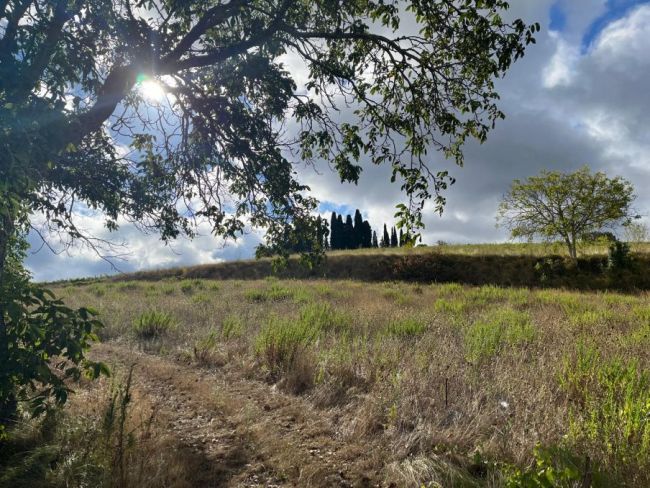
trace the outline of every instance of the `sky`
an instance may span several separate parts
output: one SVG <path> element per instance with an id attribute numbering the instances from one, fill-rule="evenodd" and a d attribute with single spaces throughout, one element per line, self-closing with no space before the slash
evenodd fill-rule
<path id="1" fill-rule="evenodd" d="M 572 171 L 586 164 L 609 175 L 621 175 L 632 182 L 638 196 L 634 206 L 648 224 L 650 211 L 650 66 L 647 43 L 650 38 L 650 0 L 514 0 L 508 16 L 542 24 L 542 31 L 536 35 L 537 41 L 496 85 L 501 96 L 500 107 L 506 116 L 489 135 L 486 144 L 470 143 L 465 146 L 465 166 L 457 168 L 438 154 L 437 167 L 448 169 L 457 182 L 446 191 L 447 205 L 441 217 L 428 205 L 424 220 L 423 241 L 431 245 L 440 240 L 451 243 L 500 242 L 508 240 L 507 231 L 495 227 L 495 217 L 499 201 L 514 178 L 526 178 L 544 170 Z M 250 258 L 261 239 L 260 232 L 251 232 L 234 242 L 225 243 L 211 236 L 209 228 L 200 229 L 202 236 L 193 240 L 181 239 L 166 247 L 155 234 L 146 235 L 125 222 L 118 232 L 110 234 L 102 227 L 102 221 L 91 214 L 79 214 L 78 224 L 89 232 L 123 245 L 119 251 L 125 257 L 112 263 L 122 272 L 199 264 Z M 396 204 L 403 200 L 398 184 L 390 184 L 390 167 L 365 167 L 358 185 L 341 185 L 338 177 L 326 164 L 317 170 L 299 169 L 300 179 L 312 188 L 313 195 L 321 201 L 320 211 L 327 216 L 332 210 L 352 213 L 358 207 L 376 230 L 392 222 Z M 31 251 L 25 263 L 37 281 L 46 281 L 115 273 L 115 268 L 88 249 L 75 248 L 63 253 L 55 254 L 34 234 L 30 234 Z M 292 66 L 289 58 L 286 63 L 299 74 L 301 66 Z"/>

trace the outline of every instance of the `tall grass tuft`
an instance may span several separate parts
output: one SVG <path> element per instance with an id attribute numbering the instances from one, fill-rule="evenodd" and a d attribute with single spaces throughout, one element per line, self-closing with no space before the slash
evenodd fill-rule
<path id="1" fill-rule="evenodd" d="M 175 325 L 171 316 L 165 312 L 159 312 L 154 310 L 150 310 L 142 313 L 133 324 L 132 330 L 138 338 L 146 340 L 159 338 L 165 335 L 173 329 Z"/>

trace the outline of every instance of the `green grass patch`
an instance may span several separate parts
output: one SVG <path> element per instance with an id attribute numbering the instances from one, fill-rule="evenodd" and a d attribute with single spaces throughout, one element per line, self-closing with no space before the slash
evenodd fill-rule
<path id="1" fill-rule="evenodd" d="M 142 313 L 133 324 L 132 329 L 136 336 L 141 339 L 149 340 L 162 337 L 171 331 L 176 326 L 172 318 L 168 313 L 151 310 Z"/>
<path id="2" fill-rule="evenodd" d="M 498 353 L 506 346 L 514 346 L 532 342 L 536 336 L 536 330 L 531 321 L 530 315 L 526 312 L 522 312 L 508 307 L 504 307 L 491 310 L 480 319 L 474 322 L 465 332 L 465 350 L 468 361 L 476 363 L 489 359 Z"/>
<path id="3" fill-rule="evenodd" d="M 392 320 L 384 330 L 384 335 L 405 339 L 420 336 L 425 332 L 428 326 L 425 321 L 412 317 L 408 317 L 400 319 Z"/>
<path id="4" fill-rule="evenodd" d="M 639 366 L 638 362 L 617 358 L 604 360 L 596 349 L 580 344 L 574 357 L 565 359 L 560 379 L 560 385 L 571 401 L 569 420 L 569 440 L 587 450 L 602 464 L 607 467 L 607 471 L 625 478 L 627 470 L 633 471 L 647 471 L 650 467 L 650 372 Z"/>
<path id="5" fill-rule="evenodd" d="M 241 337 L 243 334 L 245 326 L 244 322 L 239 316 L 231 315 L 227 315 L 223 320 L 221 326 L 221 336 L 223 339 L 228 340 Z"/>
<path id="6" fill-rule="evenodd" d="M 255 350 L 258 356 L 262 358 L 265 367 L 273 374 L 287 373 L 292 367 L 298 356 L 304 349 L 316 341 L 320 333 L 318 326 L 306 320 L 296 319 L 288 319 L 272 316 L 258 334 L 255 343 Z"/>

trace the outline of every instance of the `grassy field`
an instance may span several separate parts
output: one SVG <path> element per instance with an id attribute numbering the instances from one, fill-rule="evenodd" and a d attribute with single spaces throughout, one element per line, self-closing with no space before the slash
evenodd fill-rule
<path id="1" fill-rule="evenodd" d="M 93 306 L 106 326 L 93 354 L 113 367 L 114 378 L 78 385 L 67 410 L 17 429 L 16 441 L 0 450 L 10 468 L 0 475 L 0 486 L 428 486 L 648 486 L 650 482 L 650 298 L 648 291 L 648 245 L 633 246 L 635 267 L 616 273 L 607 270 L 606 246 L 585 247 L 577 267 L 568 262 L 560 245 L 498 244 L 330 252 L 323 267 L 309 271 L 293 262 L 275 278 L 268 259 L 140 273 L 117 278 L 54 284 L 54 289 L 70 306 Z"/>
<path id="2" fill-rule="evenodd" d="M 650 477 L 650 301 L 648 293 L 575 292 L 550 289 L 394 282 L 369 283 L 351 280 L 179 280 L 103 282 L 61 285 L 55 290 L 72 306 L 95 306 L 106 326 L 101 335 L 104 342 L 176 362 L 248 383 L 266 385 L 270 397 L 275 390 L 314 409 L 316 416 L 332 420 L 336 436 L 344 445 L 367 449 L 373 465 L 355 469 L 374 473 L 367 484 L 352 482 L 350 486 L 587 486 L 649 486 Z M 192 472 L 192 465 L 162 462 L 146 469 L 160 473 L 173 466 L 176 474 L 161 474 L 170 486 L 183 486 L 179 472 Z M 279 486 L 328 486 L 314 482 L 296 482 L 289 468 L 267 463 Z M 147 463 L 165 458 L 163 426 L 159 436 L 144 436 Z M 89 412 L 86 404 L 79 414 L 98 430 L 107 413 Z M 95 403 L 105 405 L 114 397 L 95 389 Z M 273 436 L 268 423 L 255 437 L 261 442 Z M 138 413 L 149 409 L 145 394 L 133 406 Z"/>

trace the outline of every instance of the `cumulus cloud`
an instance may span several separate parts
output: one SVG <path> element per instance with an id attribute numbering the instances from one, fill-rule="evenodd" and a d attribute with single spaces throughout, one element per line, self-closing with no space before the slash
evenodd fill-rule
<path id="1" fill-rule="evenodd" d="M 613 175 L 619 174 L 633 181 L 639 196 L 636 206 L 645 214 L 650 208 L 650 143 L 650 97 L 646 97 L 647 81 L 650 77 L 650 62 L 646 46 L 650 33 L 650 4 L 641 5 L 627 11 L 622 17 L 602 23 L 613 3 L 605 0 L 524 0 L 512 3 L 511 16 L 543 24 L 537 42 L 497 85 L 502 98 L 500 106 L 507 116 L 491 134 L 485 144 L 469 143 L 466 148 L 466 165 L 462 168 L 454 167 L 440 155 L 433 156 L 436 166 L 449 170 L 458 181 L 447 192 L 448 205 L 440 218 L 429 205 L 425 220 L 424 241 L 478 242 L 507 240 L 504 230 L 495 228 L 495 214 L 500 197 L 506 192 L 513 178 L 524 178 L 545 169 L 573 170 L 585 164 Z M 392 224 L 395 204 L 402 200 L 398 185 L 390 185 L 390 168 L 365 165 L 359 185 L 341 184 L 336 174 L 324 163 L 316 169 L 304 168 L 299 171 L 302 181 L 311 186 L 315 196 L 325 203 L 323 211 L 333 208 L 361 209 L 376 230 L 380 230 L 383 222 Z M 122 266 L 125 271 L 251 257 L 261 235 L 252 234 L 234 244 L 225 245 L 208 234 L 193 241 L 180 241 L 166 248 L 155 235 L 144 236 L 131 226 L 125 225 L 115 238 L 125 240 L 131 252 L 130 260 Z M 45 251 L 29 257 L 28 264 L 38 280 L 107 273 L 111 269 L 86 250 L 68 255 L 55 256 Z M 552 6 L 563 13 L 561 28 L 550 30 Z M 289 55 L 284 60 L 288 69 L 304 77 L 304 70 Z M 96 229 L 103 237 L 107 233 L 100 226 Z"/>

